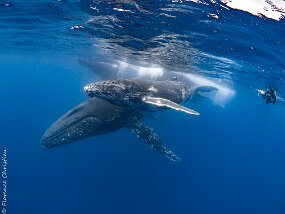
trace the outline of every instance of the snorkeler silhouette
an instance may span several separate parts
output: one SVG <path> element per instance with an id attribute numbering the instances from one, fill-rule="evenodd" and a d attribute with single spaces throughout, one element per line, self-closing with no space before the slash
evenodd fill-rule
<path id="1" fill-rule="evenodd" d="M 276 93 L 271 87 L 269 90 L 269 88 L 265 90 L 258 90 L 258 92 L 265 100 L 266 104 L 270 103 L 275 104 L 276 102 Z"/>

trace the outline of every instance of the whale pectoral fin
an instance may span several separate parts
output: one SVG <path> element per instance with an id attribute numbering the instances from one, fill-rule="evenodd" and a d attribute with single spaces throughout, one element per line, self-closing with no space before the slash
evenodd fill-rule
<path id="1" fill-rule="evenodd" d="M 142 101 L 149 104 L 154 105 L 158 107 L 167 107 L 175 110 L 184 112 L 186 113 L 195 115 L 199 115 L 199 113 L 195 111 L 180 105 L 167 99 L 154 97 L 144 96 L 143 98 L 142 96 Z"/>
<path id="2" fill-rule="evenodd" d="M 161 142 L 160 137 L 156 134 L 152 128 L 146 125 L 141 123 L 137 120 L 135 120 L 128 123 L 127 128 L 141 140 L 142 140 L 149 145 L 156 151 L 161 153 L 171 160 L 174 161 L 181 161 L 181 159 L 171 151 L 167 149 L 163 143 Z"/>

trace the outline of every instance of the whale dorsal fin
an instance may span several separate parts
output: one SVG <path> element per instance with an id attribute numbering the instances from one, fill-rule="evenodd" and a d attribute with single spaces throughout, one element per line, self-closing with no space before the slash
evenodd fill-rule
<path id="1" fill-rule="evenodd" d="M 170 150 L 166 148 L 166 147 L 162 142 L 159 136 L 154 131 L 151 127 L 144 124 L 140 122 L 135 118 L 132 120 L 130 120 L 127 126 L 127 128 L 141 140 L 147 144 L 151 146 L 151 148 L 152 148 L 158 152 L 162 153 L 164 155 L 168 158 L 173 161 L 181 161 L 181 159 L 174 153 Z"/>
<path id="2" fill-rule="evenodd" d="M 176 76 L 171 78 L 170 77 L 169 81 L 177 81 L 178 79 Z"/>
<path id="3" fill-rule="evenodd" d="M 195 98 L 197 99 L 198 97 L 202 98 L 206 98 L 210 100 L 215 104 L 223 108 L 225 107 L 223 103 L 217 99 L 217 94 L 219 91 L 219 89 L 215 87 L 209 86 L 201 86 L 196 89 L 196 91 Z"/>
<path id="4" fill-rule="evenodd" d="M 143 96 L 141 100 L 146 103 L 157 106 L 158 107 L 167 107 L 175 110 L 184 112 L 189 114 L 198 115 L 199 115 L 199 113 L 195 111 L 180 105 L 167 99 L 154 97 L 144 96 Z"/>
<path id="5" fill-rule="evenodd" d="M 207 92 L 218 91 L 218 88 L 211 86 L 199 86 L 201 87 L 197 87 L 196 91 L 199 93 Z"/>

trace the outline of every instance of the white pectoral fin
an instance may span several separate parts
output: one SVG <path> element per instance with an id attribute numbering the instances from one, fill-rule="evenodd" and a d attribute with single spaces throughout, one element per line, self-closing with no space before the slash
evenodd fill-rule
<path id="1" fill-rule="evenodd" d="M 143 98 L 142 96 L 142 101 L 149 104 L 154 105 L 158 107 L 167 107 L 175 110 L 184 112 L 189 114 L 198 115 L 199 115 L 199 113 L 195 111 L 180 105 L 176 103 L 166 99 L 162 98 L 158 98 L 154 97 L 144 96 Z"/>

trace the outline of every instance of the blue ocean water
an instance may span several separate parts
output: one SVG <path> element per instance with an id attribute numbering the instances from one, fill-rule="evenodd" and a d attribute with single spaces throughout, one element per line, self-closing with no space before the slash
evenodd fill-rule
<path id="1" fill-rule="evenodd" d="M 285 22 L 271 19 L 264 16 L 259 17 L 243 11 L 233 9 L 218 1 L 121 1 L 117 0 L 99 1 L 18 1 L 0 1 L 0 77 L 1 105 L 0 109 L 1 127 L 0 138 L 1 148 L 7 148 L 7 213 L 80 213 L 84 214 L 95 213 L 210 213 L 251 213 L 280 214 L 285 213 L 285 142 L 285 106 L 282 100 L 266 105 L 263 99 L 257 95 L 256 89 L 274 88 L 281 98 L 285 97 L 285 60 L 284 48 Z M 154 67 L 166 72 L 175 71 L 183 75 L 194 74 L 196 82 L 211 81 L 220 87 L 223 92 L 217 103 L 207 99 L 186 102 L 186 105 L 200 112 L 200 117 L 193 117 L 171 110 L 156 113 L 156 119 L 146 117 L 142 121 L 154 128 L 166 145 L 183 160 L 178 163 L 172 162 L 142 143 L 125 128 L 112 133 L 84 139 L 65 146 L 47 150 L 41 148 L 40 139 L 49 125 L 74 106 L 87 99 L 83 89 L 84 85 L 100 79 L 96 70 L 82 64 L 82 60 L 96 61 L 101 60 L 112 63 L 119 61 L 129 65 L 130 70 L 139 73 Z"/>

